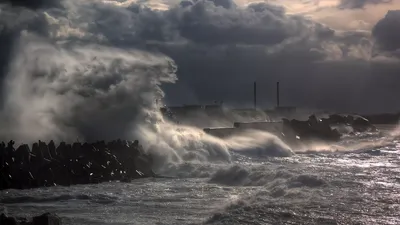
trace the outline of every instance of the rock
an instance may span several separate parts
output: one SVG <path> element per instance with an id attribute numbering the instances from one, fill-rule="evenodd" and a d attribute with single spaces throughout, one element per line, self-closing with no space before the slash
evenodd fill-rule
<path id="1" fill-rule="evenodd" d="M 48 213 L 43 214 L 39 216 L 33 217 L 32 221 L 28 221 L 28 219 L 23 217 L 23 218 L 18 217 L 18 220 L 17 218 L 8 216 L 4 213 L 3 212 L 0 216 L 0 225 L 62 225 L 61 220 L 56 214 Z"/>
<path id="2" fill-rule="evenodd" d="M 67 155 L 66 150 L 67 146 L 65 142 L 61 142 L 57 148 L 56 149 L 57 155 L 59 159 L 67 156 L 66 153 Z"/>
<path id="3" fill-rule="evenodd" d="M 286 119 L 283 119 L 283 129 L 285 142 L 286 141 L 293 143 L 293 139 L 298 139 L 304 142 L 316 140 L 325 141 L 338 141 L 342 135 L 336 130 L 331 128 L 327 120 L 321 120 L 317 119 L 315 115 L 311 115 L 307 121 L 300 121 L 294 119 L 290 121 Z"/>
<path id="4" fill-rule="evenodd" d="M 18 225 L 18 222 L 15 217 L 9 217 L 5 214 L 3 212 L 0 216 L 0 225 Z"/>
<path id="5" fill-rule="evenodd" d="M 370 131 L 374 132 L 377 130 L 375 126 L 371 123 L 372 122 L 364 117 L 357 115 L 344 115 L 332 114 L 334 115 L 330 115 L 328 119 L 322 119 L 330 125 L 346 125 L 350 126 L 357 132 L 363 132 Z"/>
<path id="6" fill-rule="evenodd" d="M 354 129 L 355 130 L 359 132 L 364 132 L 369 130 L 373 131 L 376 129 L 374 129 L 375 127 L 365 118 L 361 117 L 357 117 L 353 122 L 352 125 Z"/>
<path id="7" fill-rule="evenodd" d="M 43 157 L 43 158 L 47 160 L 51 160 L 52 158 L 47 144 L 46 143 L 39 140 L 39 146 L 41 153 L 42 151 Z"/>
<path id="8" fill-rule="evenodd" d="M 29 164 L 30 160 L 30 150 L 28 145 L 24 144 L 22 144 L 17 148 L 15 152 L 16 157 L 16 162 L 20 164 L 26 165 Z"/>
<path id="9" fill-rule="evenodd" d="M 51 140 L 48 145 L 48 149 L 50 153 L 52 159 L 53 158 L 57 158 L 58 154 L 57 153 L 55 144 L 53 140 Z"/>
<path id="10" fill-rule="evenodd" d="M 61 219 L 55 214 L 50 213 L 46 213 L 39 216 L 33 217 L 32 225 L 61 225 Z"/>
<path id="11" fill-rule="evenodd" d="M 330 124 L 346 124 L 348 122 L 346 117 L 336 114 L 333 114 L 332 116 L 331 114 L 327 120 Z"/>
<path id="12" fill-rule="evenodd" d="M 104 182 L 123 179 L 128 180 L 139 178 L 152 177 L 155 175 L 152 169 L 153 161 L 151 156 L 145 153 L 138 141 L 132 142 L 119 140 L 106 143 L 104 141 L 92 143 L 78 143 L 68 144 L 61 142 L 57 148 L 52 140 L 49 144 L 41 141 L 32 145 L 32 153 L 30 153 L 28 145 L 24 144 L 14 150 L 13 141 L 9 142 L 7 146 L 3 143 L 0 144 L 0 190 L 12 188 L 17 189 L 24 189 L 48 186 L 63 185 L 67 186 L 75 184 L 84 184 Z"/>

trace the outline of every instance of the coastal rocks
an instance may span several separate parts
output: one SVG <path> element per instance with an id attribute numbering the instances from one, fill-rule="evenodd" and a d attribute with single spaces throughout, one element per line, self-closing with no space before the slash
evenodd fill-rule
<path id="1" fill-rule="evenodd" d="M 57 214 L 47 213 L 43 214 L 39 216 L 33 217 L 32 221 L 29 221 L 25 218 L 21 218 L 17 220 L 17 218 L 9 216 L 8 216 L 4 213 L 0 215 L 0 225 L 61 225 L 61 218 L 56 215 Z"/>
<path id="2" fill-rule="evenodd" d="M 347 125 L 353 128 L 355 132 L 363 132 L 372 131 L 372 132 L 377 130 L 375 126 L 367 119 L 361 116 L 355 115 L 350 115 L 335 114 L 331 115 L 327 118 L 321 119 L 321 121 L 332 126 L 341 124 L 342 125 Z"/>
<path id="3" fill-rule="evenodd" d="M 57 215 L 50 213 L 45 213 L 45 214 L 35 217 L 33 217 L 33 221 L 32 221 L 31 225 L 61 225 L 61 220 Z"/>
<path id="4" fill-rule="evenodd" d="M 47 144 L 41 141 L 32 145 L 32 151 L 27 144 L 21 144 L 18 148 L 14 148 L 14 141 L 10 141 L 7 145 L 4 142 L 0 143 L 0 190 L 5 189 L 23 189 L 39 187 L 60 185 L 67 186 L 77 184 L 97 183 L 114 180 L 128 180 L 145 177 L 154 177 L 155 173 L 152 170 L 152 160 L 151 156 L 145 153 L 138 141 L 133 142 L 118 140 L 107 143 L 103 141 L 92 143 L 81 143 L 77 142 L 72 144 L 62 142 L 56 147 L 55 143 L 51 141 Z"/>
<path id="5" fill-rule="evenodd" d="M 318 140 L 332 142 L 340 140 L 341 135 L 336 129 L 332 129 L 329 124 L 321 120 L 319 120 L 312 114 L 307 121 L 289 120 L 283 118 L 283 134 L 285 135 L 285 139 L 289 139 L 290 142 L 296 139 L 302 142 L 307 141 Z"/>
<path id="6" fill-rule="evenodd" d="M 339 141 L 342 135 L 336 128 L 342 126 L 346 126 L 350 128 L 354 132 L 373 132 L 377 131 L 376 127 L 370 123 L 370 121 L 363 117 L 355 115 L 344 115 L 334 114 L 326 118 L 319 119 L 315 116 L 311 115 L 307 121 L 289 120 L 283 118 L 283 129 L 284 139 L 288 140 L 289 142 L 293 142 L 293 140 L 298 139 L 298 142 L 318 141 L 329 142 L 334 142 Z"/>
<path id="7" fill-rule="evenodd" d="M 308 120 L 303 121 L 294 119 L 290 120 L 283 117 L 282 122 L 261 121 L 263 122 L 234 122 L 233 127 L 217 128 L 204 128 L 204 132 L 210 135 L 221 138 L 226 138 L 243 133 L 249 130 L 259 130 L 271 133 L 278 137 L 291 147 L 296 148 L 304 146 L 308 146 L 308 144 L 332 143 L 337 142 L 341 139 L 342 135 L 346 134 L 350 135 L 363 132 L 373 132 L 377 131 L 376 127 L 368 120 L 362 116 L 352 115 L 332 114 L 327 118 L 318 118 L 314 115 L 309 116 Z"/>
<path id="8" fill-rule="evenodd" d="M 18 225 L 19 223 L 16 219 L 15 217 L 10 217 L 3 213 L 3 214 L 0 215 L 0 224 L 3 225 Z"/>

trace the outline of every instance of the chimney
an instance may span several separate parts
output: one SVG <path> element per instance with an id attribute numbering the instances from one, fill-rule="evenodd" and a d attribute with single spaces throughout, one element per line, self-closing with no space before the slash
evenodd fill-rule
<path id="1" fill-rule="evenodd" d="M 257 89 L 256 82 L 254 82 L 254 87 L 253 88 L 254 94 L 253 92 L 254 102 L 254 109 L 258 108 L 257 107 L 257 93 L 256 95 Z"/>
<path id="2" fill-rule="evenodd" d="M 277 82 L 276 85 L 276 93 L 277 107 L 281 106 L 280 105 L 280 93 L 279 86 L 279 82 Z"/>

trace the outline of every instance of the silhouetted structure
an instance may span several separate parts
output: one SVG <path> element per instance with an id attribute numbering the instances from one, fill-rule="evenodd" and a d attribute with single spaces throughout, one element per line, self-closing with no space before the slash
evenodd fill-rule
<path id="1" fill-rule="evenodd" d="M 376 131 L 376 127 L 373 125 L 366 119 L 360 116 L 342 115 L 333 114 L 328 117 L 330 118 L 319 119 L 315 116 L 311 115 L 308 120 L 303 121 L 295 120 L 282 119 L 282 122 L 246 122 L 248 123 L 235 122 L 232 128 L 214 128 L 212 129 L 208 128 L 204 129 L 205 132 L 211 135 L 223 138 L 242 133 L 249 129 L 266 131 L 276 135 L 290 145 L 294 147 L 304 144 L 319 142 L 334 142 L 339 141 L 341 135 L 334 127 L 338 125 L 351 126 L 355 132 Z"/>
<path id="2" fill-rule="evenodd" d="M 60 225 L 62 224 L 61 220 L 62 219 L 55 214 L 51 213 L 45 213 L 39 216 L 34 216 L 30 222 L 27 218 L 18 218 L 18 219 L 14 217 L 8 216 L 4 213 L 3 212 L 0 216 L 0 225 Z"/>
<path id="3" fill-rule="evenodd" d="M 14 148 L 14 141 L 11 140 L 7 145 L 3 141 L 0 145 L 0 189 L 21 189 L 59 185 L 66 185 L 96 183 L 113 180 L 129 181 L 131 179 L 156 176 L 152 170 L 152 157 L 144 152 L 142 147 L 137 140 L 133 142 L 118 140 L 106 143 L 103 141 L 92 143 L 82 143 L 76 142 L 70 145 L 62 141 L 57 148 L 52 140 L 49 144 L 41 141 L 32 145 L 32 151 L 27 144 L 21 144 L 18 148 Z"/>
<path id="4" fill-rule="evenodd" d="M 253 93 L 254 91 L 253 95 L 254 101 L 254 109 L 258 108 L 257 107 L 257 84 L 258 83 L 254 82 Z"/>
<path id="5" fill-rule="evenodd" d="M 277 82 L 276 85 L 276 94 L 277 106 L 275 107 L 279 108 L 280 106 L 280 93 L 279 86 L 279 82 Z"/>

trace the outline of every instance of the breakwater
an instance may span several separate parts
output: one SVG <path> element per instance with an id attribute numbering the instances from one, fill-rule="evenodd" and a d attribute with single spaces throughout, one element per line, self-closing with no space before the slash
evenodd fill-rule
<path id="1" fill-rule="evenodd" d="M 65 186 L 77 184 L 97 183 L 114 180 L 127 181 L 133 179 L 156 176 L 152 170 L 152 159 L 150 155 L 145 153 L 142 147 L 137 140 L 132 142 L 130 141 L 117 140 L 109 142 L 101 141 L 91 143 L 83 143 L 77 142 L 70 144 L 62 142 L 57 145 L 52 141 L 48 143 L 40 141 L 34 143 L 30 146 L 26 144 L 15 146 L 14 140 L 7 143 L 0 142 L 0 190 L 13 188 L 14 189 L 23 189 L 50 186 L 61 185 Z"/>

